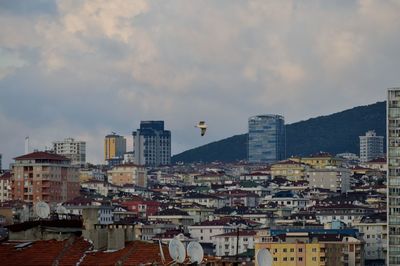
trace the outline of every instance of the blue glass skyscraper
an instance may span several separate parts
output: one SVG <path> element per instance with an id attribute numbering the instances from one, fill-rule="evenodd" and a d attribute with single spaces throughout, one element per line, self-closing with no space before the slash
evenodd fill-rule
<path id="1" fill-rule="evenodd" d="M 141 121 L 140 127 L 137 131 L 133 132 L 133 146 L 135 159 L 135 163 L 140 165 L 153 166 L 167 165 L 171 163 L 171 132 L 164 129 L 164 121 Z"/>
<path id="2" fill-rule="evenodd" d="M 248 161 L 251 163 L 272 163 L 286 158 L 286 138 L 284 117 L 279 115 L 260 115 L 250 117 L 248 121 Z"/>

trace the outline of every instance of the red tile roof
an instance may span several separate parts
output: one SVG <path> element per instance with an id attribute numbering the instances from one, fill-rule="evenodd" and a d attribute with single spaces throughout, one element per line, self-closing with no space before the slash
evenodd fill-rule
<path id="1" fill-rule="evenodd" d="M 27 154 L 14 158 L 14 160 L 33 160 L 40 159 L 45 160 L 64 161 L 69 161 L 69 159 L 63 156 L 56 154 L 45 152 L 35 152 Z"/>
<path id="2" fill-rule="evenodd" d="M 62 241 L 51 240 L 41 241 L 36 241 L 24 248 L 18 249 L 15 247 L 22 242 L 7 242 L 0 244 L 0 250 L 1 266 L 29 265 L 54 265 L 58 260 L 58 265 L 75 265 L 81 261 L 81 265 L 97 266 L 100 265 L 115 265 L 119 262 L 123 265 L 130 265 L 151 264 L 156 263 L 160 266 L 162 263 L 160 253 L 159 244 L 139 241 L 127 242 L 125 248 L 114 252 L 90 251 L 92 247 L 90 243 L 81 238 L 73 238 Z M 165 259 L 167 264 L 171 263 L 172 259 L 169 255 L 167 245 L 162 246 Z"/>

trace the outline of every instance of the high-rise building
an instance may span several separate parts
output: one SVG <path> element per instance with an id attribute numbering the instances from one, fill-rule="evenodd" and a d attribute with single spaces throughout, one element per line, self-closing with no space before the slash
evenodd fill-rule
<path id="1" fill-rule="evenodd" d="M 133 150 L 135 154 L 135 163 L 139 165 L 155 166 L 166 165 L 171 164 L 171 132 L 168 130 L 164 130 L 164 121 L 141 121 L 140 128 L 132 133 L 133 135 Z"/>
<path id="2" fill-rule="evenodd" d="M 373 130 L 369 130 L 371 131 L 366 132 L 365 136 L 361 136 L 359 137 L 360 141 L 360 161 L 362 162 L 366 162 L 384 156 L 383 145 L 384 141 L 384 137 L 382 136 L 377 136 L 375 131 Z"/>
<path id="3" fill-rule="evenodd" d="M 123 157 L 126 152 L 126 139 L 122 136 L 113 133 L 111 134 L 106 136 L 105 139 L 105 159 L 107 162 L 118 161 L 120 160 L 121 162 L 123 161 Z"/>
<path id="4" fill-rule="evenodd" d="M 12 195 L 13 200 L 22 200 L 29 202 L 45 201 L 49 203 L 60 203 L 74 198 L 79 196 L 80 187 L 79 180 L 79 167 L 71 165 L 69 159 L 63 156 L 51 153 L 43 152 L 33 152 L 13 159 L 16 161 L 11 165 L 12 177 L 11 179 Z"/>
<path id="5" fill-rule="evenodd" d="M 260 115 L 250 117 L 248 121 L 248 161 L 252 163 L 272 163 L 286 158 L 286 135 L 285 130 L 284 117 L 279 115 Z"/>
<path id="6" fill-rule="evenodd" d="M 388 265 L 400 265 L 400 188 L 400 88 L 393 88 L 388 89 L 387 110 L 387 154 L 388 170 L 387 174 L 388 196 L 387 202 L 388 206 L 388 246 L 389 244 L 388 253 L 388 258 L 389 262 Z"/>
<path id="7" fill-rule="evenodd" d="M 86 142 L 82 141 L 76 141 L 72 138 L 67 138 L 62 141 L 57 141 L 53 142 L 53 149 L 55 153 L 66 157 L 71 160 L 71 164 L 73 165 L 77 165 L 82 166 L 86 163 Z"/>

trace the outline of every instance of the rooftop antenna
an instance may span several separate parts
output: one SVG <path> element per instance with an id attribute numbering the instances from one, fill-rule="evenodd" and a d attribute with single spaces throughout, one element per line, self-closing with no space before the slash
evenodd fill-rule
<path id="1" fill-rule="evenodd" d="M 196 242 L 192 241 L 194 242 L 190 242 L 187 247 L 187 253 L 191 263 L 195 263 L 198 265 L 200 265 L 203 260 L 204 256 L 204 252 L 202 246 L 197 242 Z"/>
<path id="2" fill-rule="evenodd" d="M 173 238 L 169 243 L 169 253 L 174 262 L 178 263 L 182 263 L 184 262 L 186 257 L 186 253 L 184 245 L 176 238 Z"/>
<path id="3" fill-rule="evenodd" d="M 26 136 L 25 139 L 25 154 L 28 154 L 29 152 L 29 136 Z"/>

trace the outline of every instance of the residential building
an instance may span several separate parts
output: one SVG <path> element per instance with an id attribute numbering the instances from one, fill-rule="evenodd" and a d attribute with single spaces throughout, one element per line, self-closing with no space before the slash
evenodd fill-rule
<path id="1" fill-rule="evenodd" d="M 140 129 L 137 129 L 137 131 L 132 132 L 133 138 L 133 149 L 135 157 L 135 163 L 140 165 L 153 166 L 167 165 L 171 164 L 171 132 L 164 129 L 164 121 L 141 121 L 140 125 Z"/>
<path id="2" fill-rule="evenodd" d="M 214 195 L 191 192 L 193 193 L 188 193 L 183 196 L 181 200 L 183 202 L 190 203 L 194 203 L 198 204 L 203 205 L 209 208 L 222 208 L 226 204 L 225 200 L 221 197 L 219 197 Z"/>
<path id="3" fill-rule="evenodd" d="M 117 133 L 113 133 L 105 137 L 104 146 L 105 161 L 107 161 L 109 165 L 113 165 L 122 163 L 124 154 L 126 153 L 126 139 L 122 136 L 115 134 Z"/>
<path id="4" fill-rule="evenodd" d="M 12 176 L 10 172 L 6 172 L 2 174 L 0 174 L 0 202 L 2 202 L 7 201 L 12 199 L 11 192 L 11 178 Z"/>
<path id="5" fill-rule="evenodd" d="M 303 163 L 304 164 L 308 165 L 312 168 L 317 169 L 321 169 L 335 167 L 341 167 L 342 163 L 343 163 L 343 159 L 338 157 L 332 156 L 331 154 L 324 152 L 318 152 L 320 153 L 313 154 L 307 157 L 296 157 L 290 158 L 290 160 Z"/>
<path id="6" fill-rule="evenodd" d="M 284 117 L 279 115 L 261 115 L 250 117 L 248 121 L 248 161 L 251 163 L 271 163 L 285 159 L 286 155 L 286 138 Z"/>
<path id="7" fill-rule="evenodd" d="M 79 178 L 81 183 L 91 180 L 104 181 L 106 181 L 106 173 L 101 170 L 96 168 L 88 169 L 82 169 L 82 167 L 79 171 Z"/>
<path id="8" fill-rule="evenodd" d="M 147 171 L 145 167 L 140 165 L 132 164 L 124 164 L 115 166 L 107 172 L 108 176 L 108 181 L 113 184 L 118 186 L 122 186 L 126 184 L 133 184 L 142 187 L 147 187 Z"/>
<path id="9" fill-rule="evenodd" d="M 284 160 L 286 161 L 282 161 L 272 164 L 271 167 L 271 174 L 272 178 L 279 177 L 283 177 L 289 179 L 287 180 L 296 181 L 301 180 L 304 178 L 305 174 L 304 172 L 306 168 L 306 166 L 302 163 L 291 160 Z"/>
<path id="10" fill-rule="evenodd" d="M 328 189 L 332 191 L 332 192 L 336 192 L 345 193 L 350 190 L 350 182 L 351 170 L 344 168 L 334 168 L 330 169 L 326 168 L 327 169 L 311 169 L 307 170 L 307 179 L 310 188 L 319 188 Z"/>
<path id="11" fill-rule="evenodd" d="M 374 209 L 362 206 L 358 206 L 351 204 L 331 204 L 333 205 L 321 206 L 316 206 L 315 209 L 316 216 L 320 223 L 325 225 L 333 222 L 334 221 L 340 221 L 349 226 L 358 221 L 360 221 L 363 216 L 372 214 L 374 211 Z"/>
<path id="12" fill-rule="evenodd" d="M 366 261 L 382 261 L 381 265 L 386 265 L 387 253 L 387 215 L 386 213 L 378 213 L 365 216 L 359 221 L 354 223 L 353 227 L 359 230 L 365 243 L 365 257 Z"/>
<path id="13" fill-rule="evenodd" d="M 155 215 L 159 212 L 160 204 L 159 202 L 155 201 L 145 200 L 139 197 L 135 197 L 135 198 L 121 202 L 121 206 L 126 208 L 127 210 L 132 212 L 138 216 L 139 217 L 146 218 L 146 217 Z"/>
<path id="14" fill-rule="evenodd" d="M 354 230 L 336 230 L 314 229 L 302 229 L 288 228 L 283 230 L 260 230 L 255 237 L 255 251 L 256 255 L 260 249 L 265 248 L 269 250 L 272 256 L 273 261 L 272 266 L 292 266 L 303 265 L 312 266 L 335 265 L 364 266 L 364 253 L 363 251 L 364 245 L 363 241 L 359 239 L 358 233 Z"/>
<path id="15" fill-rule="evenodd" d="M 388 250 L 388 265 L 400 265 L 400 207 L 399 209 L 400 201 L 400 88 L 393 88 L 388 89 L 387 110 L 387 150 L 388 172 L 387 176 L 388 192 L 388 197 L 387 201 L 388 207 L 388 240 L 389 245 Z"/>
<path id="16" fill-rule="evenodd" d="M 264 199 L 263 203 L 272 203 L 277 207 L 286 207 L 291 208 L 294 210 L 298 211 L 302 209 L 305 209 L 309 203 L 310 200 L 300 195 L 295 193 L 292 191 L 284 190 L 286 191 L 280 191 L 276 193 L 273 195 L 267 195 Z"/>
<path id="17" fill-rule="evenodd" d="M 250 249 L 254 249 L 254 240 L 256 235 L 256 231 L 248 230 L 241 230 L 237 229 L 235 231 L 214 236 L 211 237 L 215 246 L 216 256 L 233 256 L 242 253 L 246 252 Z"/>
<path id="18" fill-rule="evenodd" d="M 16 161 L 11 165 L 12 179 L 12 198 L 16 200 L 23 200 L 29 202 L 45 201 L 49 203 L 58 203 L 63 202 L 78 196 L 80 188 L 79 181 L 79 170 L 77 166 L 73 166 L 68 158 L 60 155 L 43 152 L 33 152 L 13 159 Z"/>
<path id="19" fill-rule="evenodd" d="M 361 136 L 359 137 L 360 141 L 360 161 L 362 162 L 366 162 L 384 156 L 384 152 L 383 148 L 384 142 L 384 137 L 382 136 L 377 136 L 375 130 L 371 130 L 366 132 L 365 136 Z"/>
<path id="20" fill-rule="evenodd" d="M 186 212 L 178 209 L 172 208 L 168 208 L 158 212 L 157 214 L 149 216 L 148 219 L 150 221 L 161 221 L 174 224 L 179 226 L 183 226 L 186 227 L 191 225 L 194 224 L 194 218 L 191 216 Z"/>
<path id="21" fill-rule="evenodd" d="M 57 154 L 64 156 L 71 160 L 71 164 L 73 165 L 77 165 L 81 166 L 85 165 L 86 161 L 86 142 L 82 141 L 76 141 L 72 138 L 67 138 L 62 141 L 57 141 L 53 142 L 53 151 Z"/>

